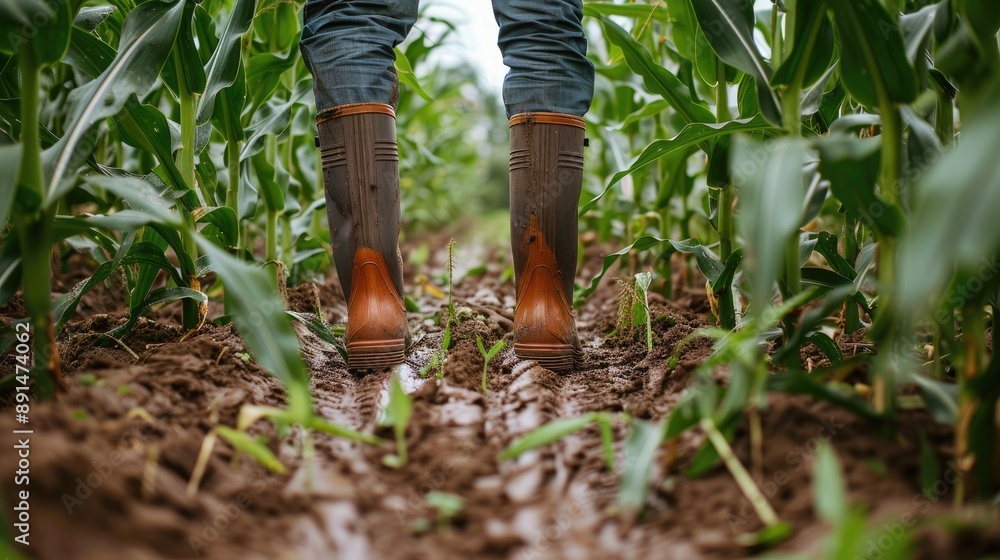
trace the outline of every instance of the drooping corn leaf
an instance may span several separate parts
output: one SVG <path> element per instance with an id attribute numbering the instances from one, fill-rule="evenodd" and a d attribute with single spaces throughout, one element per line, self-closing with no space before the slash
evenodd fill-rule
<path id="1" fill-rule="evenodd" d="M 199 98 L 196 121 L 199 126 L 208 123 L 215 109 L 215 101 L 218 94 L 235 83 L 242 63 L 242 39 L 252 23 L 257 0 L 236 0 L 225 29 L 219 39 L 219 44 L 206 65 L 206 85 L 204 94 Z"/>
<path id="2" fill-rule="evenodd" d="M 773 70 L 757 49 L 753 36 L 754 16 L 752 3 L 741 0 L 695 0 L 692 4 L 699 23 L 708 41 L 714 50 L 725 63 L 755 77 L 761 112 L 766 119 L 776 126 L 781 126 L 781 101 L 775 91 L 769 87 Z"/>
<path id="3" fill-rule="evenodd" d="M 230 313 L 254 356 L 256 362 L 277 376 L 286 386 L 289 410 L 295 423 L 305 423 L 313 414 L 312 401 L 309 390 L 309 376 L 298 347 L 298 341 L 287 315 L 273 275 L 258 266 L 238 260 L 208 240 L 197 235 L 198 245 L 211 261 L 213 269 L 223 283 L 227 296 L 227 301 L 232 307 Z"/>
<path id="4" fill-rule="evenodd" d="M 565 418 L 558 418 L 537 428 L 514 440 L 499 456 L 499 460 L 508 460 L 516 458 L 526 452 L 552 443 L 580 430 L 597 420 L 597 413 L 589 413 L 578 416 Z"/>
<path id="5" fill-rule="evenodd" d="M 111 64 L 99 77 L 74 91 L 71 96 L 73 104 L 63 138 L 46 152 L 48 185 L 44 206 L 49 207 L 54 204 L 73 186 L 73 180 L 66 176 L 73 171 L 69 167 L 79 144 L 93 124 L 106 117 L 116 114 L 133 94 L 144 94 L 155 82 L 168 56 L 179 26 L 184 4 L 181 0 L 152 0 L 135 7 L 126 20 L 117 56 Z"/>
<path id="6" fill-rule="evenodd" d="M 618 504 L 623 514 L 634 518 L 641 512 L 646 501 L 656 454 L 664 436 L 663 426 L 640 420 L 636 420 L 633 424 L 624 445 L 626 461 L 618 496 Z"/>
<path id="7" fill-rule="evenodd" d="M 593 11 L 589 4 L 584 7 L 584 12 L 599 19 L 612 43 L 621 49 L 627 63 L 630 68 L 642 77 L 647 88 L 653 93 L 662 95 L 686 122 L 715 122 L 715 117 L 704 104 L 694 101 L 689 91 L 675 75 L 655 62 L 647 49 L 636 41 L 621 27 L 609 19 Z"/>
<path id="8" fill-rule="evenodd" d="M 833 60 L 834 52 L 834 40 L 833 27 L 828 17 L 826 7 L 821 0 L 796 0 L 793 39 L 790 51 L 770 81 L 771 86 L 786 86 L 800 80 L 799 87 L 808 88 L 819 80 L 828 70 Z"/>
<path id="9" fill-rule="evenodd" d="M 752 298 L 751 309 L 759 313 L 768 307 L 774 284 L 782 267 L 785 250 L 791 236 L 797 234 L 804 197 L 802 170 L 808 147 L 803 139 L 783 139 L 767 144 L 760 144 L 740 137 L 733 147 L 734 181 L 740 191 L 740 209 L 736 217 L 736 223 L 746 243 L 746 268 L 752 281 Z"/>
<path id="10" fill-rule="evenodd" d="M 286 472 L 286 468 L 268 447 L 260 441 L 252 437 L 246 432 L 240 431 L 221 425 L 215 427 L 214 430 L 224 440 L 237 450 L 248 455 L 260 464 L 269 470 L 282 475 Z"/>
<path id="11" fill-rule="evenodd" d="M 899 25 L 878 0 L 824 0 L 834 14 L 834 22 L 841 54 L 841 74 L 846 87 L 853 97 L 869 108 L 877 107 L 884 102 L 908 103 L 916 98 L 918 91 L 917 75 L 908 58 Z"/>
<path id="12" fill-rule="evenodd" d="M 636 160 L 626 169 L 615 174 L 603 192 L 582 206 L 578 212 L 581 218 L 589 211 L 622 179 L 668 155 L 696 146 L 717 138 L 741 132 L 772 131 L 776 129 L 760 116 L 749 119 L 742 119 L 721 123 L 693 123 L 688 125 L 678 134 L 674 138 L 667 140 L 656 140 L 646 147 Z"/>
<path id="13" fill-rule="evenodd" d="M 835 134 L 814 143 L 821 156 L 819 168 L 824 177 L 830 181 L 833 194 L 842 202 L 847 210 L 862 219 L 881 236 L 898 236 L 905 228 L 906 219 L 899 207 L 888 203 L 876 192 L 876 180 L 879 175 L 881 138 L 863 139 L 854 138 L 841 134 Z"/>

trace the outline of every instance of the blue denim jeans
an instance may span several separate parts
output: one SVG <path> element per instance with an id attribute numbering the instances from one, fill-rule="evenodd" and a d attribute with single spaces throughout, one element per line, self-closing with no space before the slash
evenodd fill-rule
<path id="1" fill-rule="evenodd" d="M 314 77 L 314 89 L 318 110 L 347 104 L 374 102 L 391 104 L 395 96 L 394 48 L 404 40 L 418 17 L 418 0 L 307 0 L 301 46 L 304 58 Z M 498 43 L 505 63 L 510 69 L 504 83 L 503 95 L 508 117 L 525 112 L 553 112 L 582 116 L 588 111 L 593 96 L 594 66 L 586 57 L 587 42 L 582 25 L 582 0 L 493 0 L 494 13 L 500 28 Z"/>

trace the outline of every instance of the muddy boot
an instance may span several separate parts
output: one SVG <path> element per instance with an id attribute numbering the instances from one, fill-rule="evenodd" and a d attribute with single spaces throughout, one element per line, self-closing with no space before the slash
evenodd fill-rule
<path id="1" fill-rule="evenodd" d="M 584 119 L 575 116 L 552 113 L 525 113 L 514 116 L 510 122 L 511 147 L 510 158 L 511 237 L 515 273 L 516 301 L 514 324 L 514 352 L 520 359 L 537 361 L 541 366 L 554 370 L 570 370 L 583 355 L 576 329 L 572 298 L 577 261 L 578 229 L 577 212 L 583 177 Z"/>
<path id="2" fill-rule="evenodd" d="M 353 370 L 388 367 L 403 362 L 409 338 L 405 307 L 402 297 L 402 263 L 398 247 L 400 224 L 400 196 L 394 110 L 388 105 L 372 103 L 340 106 L 321 112 L 317 118 L 329 223 L 337 273 L 348 301 L 348 320 L 345 341 L 348 354 L 348 368 Z"/>

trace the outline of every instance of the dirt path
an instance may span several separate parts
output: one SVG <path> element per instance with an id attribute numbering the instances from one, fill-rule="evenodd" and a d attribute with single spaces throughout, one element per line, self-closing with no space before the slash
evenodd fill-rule
<path id="1" fill-rule="evenodd" d="M 499 462 L 496 455 L 518 436 L 550 421 L 593 411 L 608 411 L 658 423 L 680 401 L 690 374 L 712 350 L 705 340 L 688 345 L 672 369 L 668 360 L 677 343 L 705 322 L 707 302 L 695 292 L 672 301 L 653 296 L 654 351 L 631 339 L 607 339 L 617 315 L 618 286 L 607 280 L 579 311 L 579 327 L 588 355 L 577 372 L 561 375 L 516 360 L 509 349 L 491 361 L 488 392 L 480 392 L 483 361 L 476 347 L 475 333 L 490 345 L 510 331 L 513 286 L 497 282 L 504 265 L 493 262 L 484 275 L 466 277 L 454 287 L 460 322 L 440 380 L 417 374 L 442 343 L 441 323 L 411 315 L 417 343 L 400 375 L 415 404 L 407 439 L 410 462 L 396 470 L 381 464 L 390 447 L 365 447 L 328 437 L 316 437 L 314 458 L 305 461 L 299 452 L 303 434 L 294 430 L 279 440 L 272 427 L 259 423 L 253 432 L 267 439 L 291 472 L 284 476 L 270 474 L 248 459 L 236 460 L 225 444 L 217 447 L 198 493 L 185 490 L 203 437 L 217 422 L 232 426 L 242 404 L 281 404 L 281 384 L 245 358 L 242 343 L 229 327 L 209 326 L 188 341 L 166 324 L 146 320 L 126 342 L 138 359 L 122 348 L 93 348 L 87 333 L 108 330 L 118 316 L 95 315 L 73 324 L 61 346 L 71 378 L 69 394 L 58 405 L 38 404 L 31 413 L 37 431 L 32 450 L 33 552 L 37 558 L 447 558 L 735 558 L 755 552 L 737 544 L 737 536 L 761 528 L 729 474 L 721 466 L 694 480 L 682 476 L 701 446 L 701 435 L 684 434 L 668 458 L 661 447 L 645 515 L 627 526 L 615 508 L 619 478 L 627 461 L 622 444 L 629 427 L 620 419 L 614 425 L 618 468 L 605 469 L 597 428 L 590 428 L 512 461 Z M 816 556 L 827 529 L 813 516 L 811 462 L 817 440 L 831 440 L 838 451 L 854 502 L 870 506 L 872 520 L 891 522 L 907 512 L 929 515 L 943 512 L 949 488 L 935 502 L 918 500 L 920 485 L 914 447 L 925 432 L 944 466 L 951 432 L 920 413 L 907 413 L 897 438 L 880 438 L 864 423 L 839 410 L 801 398 L 775 396 L 763 420 L 766 444 L 761 485 L 781 518 L 795 524 L 797 534 L 780 549 Z M 377 423 L 387 399 L 390 373 L 349 374 L 336 351 L 303 329 L 299 337 L 312 372 L 317 411 L 329 420 L 392 439 Z M 981 531 L 959 542 L 947 533 L 923 531 L 918 550 L 925 556 L 974 557 L 975 552 L 1000 549 L 1000 531 Z M 343 322 L 347 308 L 332 280 L 323 286 L 303 285 L 290 294 L 292 307 L 311 312 L 317 301 L 328 321 Z M 460 495 L 464 506 L 449 522 L 440 522 L 425 498 L 431 491 Z M 733 445 L 739 457 L 749 463 L 749 441 L 742 426 Z M 426 294 L 419 303 L 427 315 L 441 308 L 443 302 Z M 11 433 L 12 415 L 0 415 L 0 433 Z M 0 469 L 10 473 L 15 458 L 4 452 Z M 592 276 L 598 255 L 594 253 L 581 277 Z M 11 502 L 9 480 L 0 487 L 5 504 Z M 17 316 L 16 303 L 0 310 L 8 318 Z"/>

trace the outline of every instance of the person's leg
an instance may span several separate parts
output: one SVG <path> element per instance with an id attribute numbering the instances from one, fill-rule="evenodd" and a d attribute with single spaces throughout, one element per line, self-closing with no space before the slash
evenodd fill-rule
<path id="1" fill-rule="evenodd" d="M 504 99 L 510 123 L 510 151 L 511 243 L 515 269 L 516 303 L 514 326 L 514 350 L 518 357 L 537 361 L 540 365 L 556 370 L 571 369 L 583 352 L 576 331 L 572 300 L 577 257 L 578 231 L 577 209 L 583 180 L 584 116 L 593 97 L 594 67 L 586 57 L 586 38 L 582 29 L 582 0 L 494 0 L 494 9 L 500 28 L 499 45 L 510 71 L 504 83 Z"/>
<path id="2" fill-rule="evenodd" d="M 402 42 L 417 19 L 418 11 L 418 0 L 309 0 L 305 5 L 303 31 L 300 45 L 304 60 L 314 77 L 314 90 L 318 112 L 337 106 L 360 103 L 381 103 L 395 106 L 397 91 L 394 48 Z"/>
<path id="3" fill-rule="evenodd" d="M 317 118 L 327 208 L 335 266 L 348 303 L 348 323 L 345 337 L 349 369 L 381 368 L 402 362 L 409 335 L 403 298 L 402 264 L 397 243 L 401 223 L 398 160 L 395 125 L 396 83 L 394 47 L 403 40 L 417 16 L 417 0 L 312 0 L 307 4 L 301 49 L 313 76 L 318 113 Z"/>
<path id="4" fill-rule="evenodd" d="M 587 41 L 582 24 L 582 0 L 493 0 L 494 13 L 500 28 L 498 44 L 501 50 L 504 62 L 510 69 L 504 83 L 503 95 L 508 118 L 521 113 L 548 112 L 582 116 L 589 110 L 594 90 L 594 66 L 586 56 Z"/>

